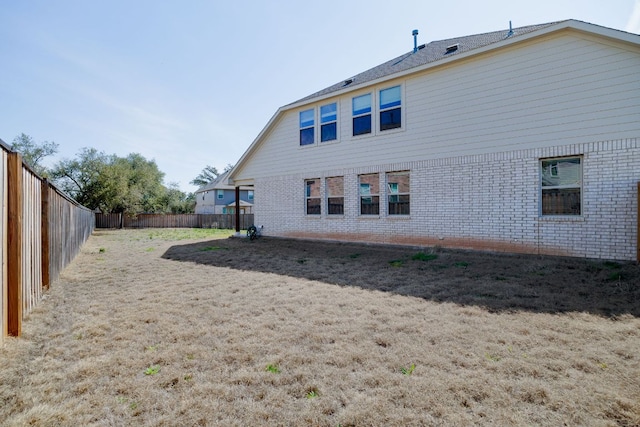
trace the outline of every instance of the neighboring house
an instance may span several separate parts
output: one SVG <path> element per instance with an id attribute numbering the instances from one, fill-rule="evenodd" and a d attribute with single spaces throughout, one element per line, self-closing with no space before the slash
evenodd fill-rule
<path id="1" fill-rule="evenodd" d="M 212 182 L 198 189 L 195 194 L 196 198 L 196 203 L 195 214 L 234 214 L 236 206 L 235 191 L 235 187 L 227 184 L 226 182 L 229 172 L 227 171 L 219 176 Z M 254 195 L 253 188 L 240 187 L 240 214 L 249 214 L 253 213 L 253 199 Z"/>
<path id="2" fill-rule="evenodd" d="M 255 223 L 263 225 L 264 235 L 465 248 L 630 260 L 638 258 L 638 183 L 640 179 L 640 36 L 579 21 L 570 20 L 433 42 L 279 109 L 232 170 L 229 183 L 256 188 Z"/>

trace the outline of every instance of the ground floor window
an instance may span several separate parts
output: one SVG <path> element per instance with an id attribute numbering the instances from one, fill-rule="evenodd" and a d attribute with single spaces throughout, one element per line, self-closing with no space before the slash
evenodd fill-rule
<path id="1" fill-rule="evenodd" d="M 581 215 L 582 179 L 582 166 L 581 157 L 562 157 L 564 158 L 544 159 L 540 160 L 541 192 L 541 211 L 542 215 Z"/>
<path id="2" fill-rule="evenodd" d="M 388 172 L 386 175 L 388 203 L 388 215 L 410 215 L 410 176 L 408 171 L 404 171 L 402 172 Z"/>
<path id="3" fill-rule="evenodd" d="M 360 208 L 360 215 L 379 215 L 379 176 L 376 172 L 375 174 L 367 174 L 359 176 L 359 186 Z"/>
<path id="4" fill-rule="evenodd" d="M 328 215 L 344 215 L 344 186 L 343 177 L 331 177 L 326 179 L 325 185 L 327 197 L 327 211 Z"/>
<path id="5" fill-rule="evenodd" d="M 305 180 L 305 184 L 306 215 L 320 215 L 321 213 L 320 183 L 320 178 L 316 179 L 311 179 Z"/>

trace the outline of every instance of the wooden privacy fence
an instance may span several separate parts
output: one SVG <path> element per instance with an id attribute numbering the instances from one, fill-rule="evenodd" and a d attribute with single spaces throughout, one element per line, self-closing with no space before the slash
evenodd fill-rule
<path id="1" fill-rule="evenodd" d="M 60 272 L 77 254 L 94 229 L 95 222 L 93 212 L 79 205 L 46 180 L 37 175 L 23 163 L 20 154 L 11 151 L 0 139 L 0 259 L 2 267 L 0 281 L 2 300 L 0 308 L 0 343 L 6 335 L 21 336 L 22 320 L 34 308 L 41 298 L 43 290 L 59 277 Z"/>
<path id="2" fill-rule="evenodd" d="M 138 214 L 134 218 L 120 213 L 106 214 L 96 213 L 96 228 L 204 228 L 235 229 L 235 214 Z M 253 224 L 254 218 L 254 214 L 240 214 L 240 229 L 246 229 Z"/>

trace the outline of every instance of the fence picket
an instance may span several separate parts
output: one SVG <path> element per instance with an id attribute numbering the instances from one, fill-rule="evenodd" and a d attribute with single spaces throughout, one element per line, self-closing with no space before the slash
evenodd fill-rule
<path id="1" fill-rule="evenodd" d="M 116 213 L 106 214 L 96 213 L 95 218 L 96 228 L 202 228 L 235 229 L 235 215 L 231 214 L 139 214 L 133 217 Z M 254 220 L 254 214 L 240 214 L 240 228 L 245 229 L 252 225 Z"/>
<path id="2" fill-rule="evenodd" d="M 23 162 L 20 155 L 12 151 L 0 140 L 0 284 L 1 297 L 0 312 L 0 344 L 6 335 L 21 336 L 22 320 L 41 300 L 44 289 L 48 288 L 50 283 L 58 278 L 61 271 L 76 255 L 95 227 L 95 219 L 92 211 L 80 205 L 60 191 L 46 180 L 40 177 Z"/>

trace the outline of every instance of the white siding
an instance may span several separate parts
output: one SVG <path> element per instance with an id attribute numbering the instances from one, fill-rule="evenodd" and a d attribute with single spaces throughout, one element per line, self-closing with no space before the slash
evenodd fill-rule
<path id="1" fill-rule="evenodd" d="M 216 205 L 216 191 L 217 190 L 213 189 L 205 192 L 201 192 L 196 194 L 196 201 L 195 214 L 212 214 L 219 213 L 215 211 Z"/>
<path id="2" fill-rule="evenodd" d="M 403 110 L 404 115 L 403 131 L 390 131 L 357 138 L 351 137 L 351 98 L 367 89 L 323 101 L 315 106 L 337 101 L 339 106 L 339 142 L 307 147 L 299 147 L 298 111 L 309 107 L 285 111 L 236 176 L 239 180 L 305 172 L 312 175 L 316 171 L 384 164 L 413 160 L 423 160 L 556 146 L 634 137 L 640 134 L 640 51 L 632 45 L 596 43 L 592 37 L 575 32 L 565 32 L 537 41 L 531 41 L 438 68 L 373 88 L 375 105 L 378 89 L 400 83 L 404 84 Z"/>

